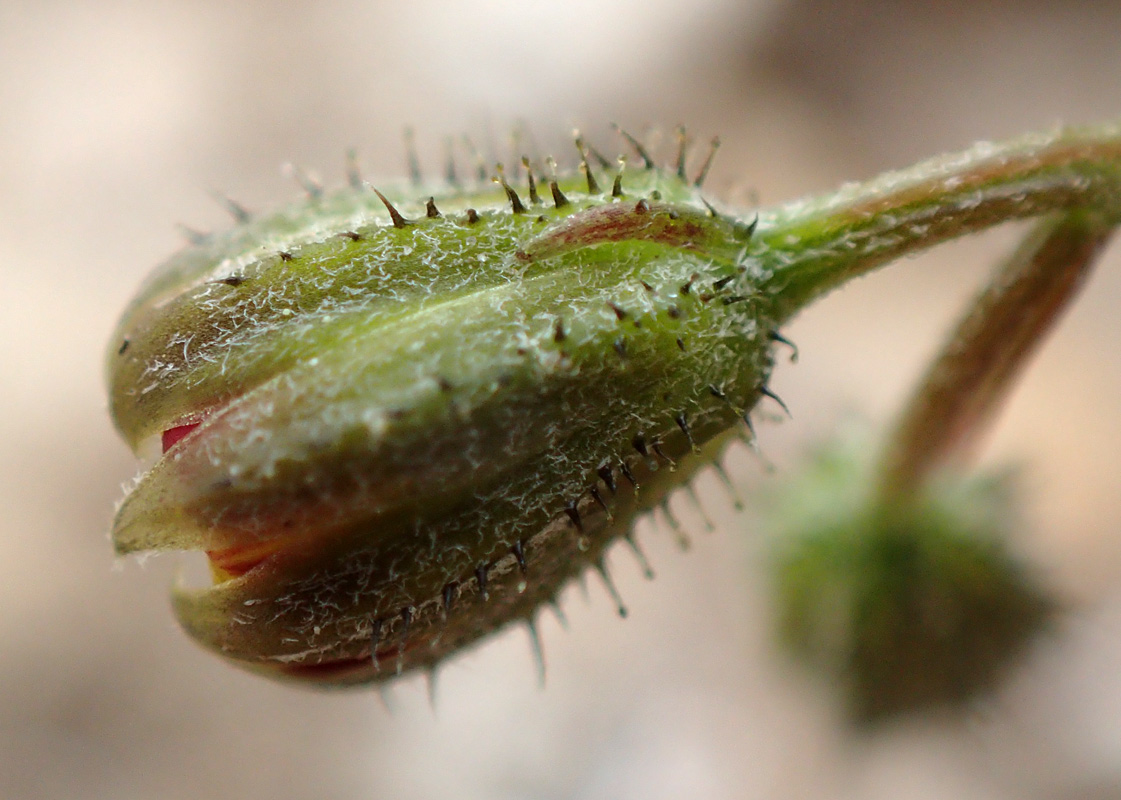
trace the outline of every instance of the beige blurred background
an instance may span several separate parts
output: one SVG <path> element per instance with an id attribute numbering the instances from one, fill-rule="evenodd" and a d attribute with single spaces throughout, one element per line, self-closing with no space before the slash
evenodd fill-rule
<path id="1" fill-rule="evenodd" d="M 101 354 L 119 312 L 146 271 L 181 245 L 173 222 L 204 228 L 227 224 L 207 192 L 217 188 L 258 209 L 298 193 L 278 167 L 291 160 L 340 182 L 344 150 L 358 145 L 368 173 L 396 176 L 404 167 L 400 130 L 415 125 L 423 158 L 435 170 L 444 135 L 464 132 L 498 141 L 520 119 L 551 147 L 578 124 L 606 151 L 618 147 L 606 124 L 688 123 L 700 138 L 719 133 L 725 142 L 710 186 L 727 200 L 777 202 L 989 137 L 1121 115 L 1121 6 L 1090 2 L 715 0 L 567 0 L 261 2 L 0 0 L 0 683 L 0 798 L 669 798 L 1121 798 L 1121 358 L 1121 253 L 1114 247 L 1082 300 L 1035 364 L 992 436 L 985 460 L 1028 464 L 1028 524 L 1018 542 L 1072 604 L 1068 619 L 991 700 L 964 717 L 907 721 L 856 739 L 845 732 L 836 698 L 776 653 L 755 517 L 737 512 L 710 474 L 698 487 L 718 530 L 705 535 L 695 514 L 680 512 L 696 534 L 691 552 L 680 554 L 665 531 L 644 523 L 639 535 L 659 576 L 649 584 L 622 549 L 610 562 L 632 617 L 619 621 L 597 579 L 565 596 L 569 630 L 545 617 L 548 686 L 538 689 L 525 633 L 516 630 L 455 661 L 441 672 L 435 714 L 419 680 L 393 689 L 390 715 L 373 692 L 323 696 L 265 683 L 200 652 L 176 628 L 166 598 L 176 557 L 115 563 L 105 531 L 115 503 L 136 466 L 106 419 Z M 827 434 L 849 410 L 886 420 L 951 318 L 1017 232 L 1003 229 L 892 268 L 826 300 L 787 331 L 801 345 L 802 361 L 779 368 L 774 385 L 794 411 L 794 422 L 762 427 L 762 449 L 780 472 L 792 470 L 802 446 Z M 728 468 L 744 492 L 765 491 L 769 478 L 758 460 L 736 450 Z"/>

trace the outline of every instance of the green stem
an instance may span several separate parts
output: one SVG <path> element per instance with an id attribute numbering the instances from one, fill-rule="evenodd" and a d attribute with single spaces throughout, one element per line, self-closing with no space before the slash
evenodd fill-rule
<path id="1" fill-rule="evenodd" d="M 762 212 L 749 256 L 755 261 L 764 292 L 771 295 L 775 319 L 781 324 L 814 299 L 845 282 L 897 258 L 947 240 L 1014 219 L 1026 218 L 1061 210 L 1096 209 L 1110 220 L 1121 221 L 1121 123 L 1063 130 L 1053 134 L 1026 136 L 1001 145 L 980 144 L 961 154 L 946 156 L 811 200 L 800 201 Z"/>
<path id="2" fill-rule="evenodd" d="M 1114 230 L 1114 222 L 1095 212 L 1077 211 L 1042 219 L 974 301 L 904 409 L 881 458 L 879 483 L 880 496 L 886 506 L 909 502 L 919 495 L 933 473 L 957 456 L 964 457 L 993 417 L 1031 356 L 1078 293 Z"/>

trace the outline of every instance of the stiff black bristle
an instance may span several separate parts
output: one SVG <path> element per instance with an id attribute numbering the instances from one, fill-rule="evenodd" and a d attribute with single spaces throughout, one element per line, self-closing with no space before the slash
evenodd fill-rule
<path id="1" fill-rule="evenodd" d="M 635 137 L 617 125 L 614 125 L 615 130 L 622 136 L 635 151 L 638 156 L 642 160 L 644 169 L 650 170 L 655 168 L 656 164 L 644 147 Z"/>
<path id="2" fill-rule="evenodd" d="M 403 229 L 412 223 L 405 219 L 391 202 L 377 189 L 372 188 L 387 209 L 390 215 L 394 228 Z"/>
<path id="3" fill-rule="evenodd" d="M 711 141 L 709 151 L 702 166 L 694 180 L 693 185 L 697 188 L 701 188 L 707 176 L 721 142 L 718 137 L 714 137 Z"/>

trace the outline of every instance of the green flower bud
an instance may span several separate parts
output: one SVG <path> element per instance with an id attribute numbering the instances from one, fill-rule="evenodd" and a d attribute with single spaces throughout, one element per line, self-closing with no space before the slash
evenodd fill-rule
<path id="1" fill-rule="evenodd" d="M 1011 476 L 945 477 L 932 483 L 915 503 L 884 505 L 872 497 L 867 441 L 859 449 L 851 445 L 822 448 L 800 475 L 773 498 L 768 526 L 774 551 L 774 574 L 779 630 L 783 641 L 793 654 L 837 683 L 853 721 L 870 724 L 909 712 L 965 706 L 992 690 L 1057 612 L 1058 603 L 1005 544 L 1014 524 Z"/>
<path id="2" fill-rule="evenodd" d="M 240 662 L 282 675 L 348 684 L 427 665 L 509 621 L 527 618 L 571 577 L 599 560 L 604 547 L 703 462 L 692 451 L 727 432 L 759 395 L 770 369 L 770 320 L 739 292 L 749 279 L 741 260 L 752 229 L 708 210 L 695 188 L 658 170 L 629 171 L 617 196 L 560 183 L 555 202 L 526 204 L 503 190 L 436 195 L 427 213 L 400 196 L 386 205 L 371 190 L 349 189 L 246 224 L 177 255 L 154 276 L 125 316 L 110 362 L 112 412 L 123 435 L 133 444 L 162 433 L 168 452 L 124 501 L 114 525 L 119 551 L 198 548 L 210 552 L 218 581 L 210 589 L 177 591 L 176 608 L 183 625 L 200 641 Z"/>
<path id="3" fill-rule="evenodd" d="M 573 576 L 601 562 L 604 549 L 699 468 L 711 461 L 766 390 L 777 327 L 816 296 L 901 254 L 1008 219 L 1080 203 L 1107 205 L 1117 200 L 1117 131 L 1103 128 L 1028 139 L 928 164 L 829 196 L 749 215 L 719 214 L 683 176 L 653 167 L 627 168 L 611 181 L 583 162 L 582 175 L 516 189 L 502 177 L 487 190 L 445 185 L 416 200 L 417 187 L 381 195 L 358 182 L 331 195 L 314 188 L 307 199 L 271 216 L 252 217 L 233 205 L 238 224 L 228 233 L 200 238 L 157 270 L 125 313 L 107 355 L 111 411 L 117 427 L 133 448 L 160 437 L 166 453 L 121 504 L 112 531 L 118 552 L 194 548 L 209 553 L 216 581 L 209 589 L 176 589 L 175 610 L 190 635 L 241 665 L 272 675 L 322 684 L 358 684 L 429 666 L 510 622 L 527 620 Z"/>

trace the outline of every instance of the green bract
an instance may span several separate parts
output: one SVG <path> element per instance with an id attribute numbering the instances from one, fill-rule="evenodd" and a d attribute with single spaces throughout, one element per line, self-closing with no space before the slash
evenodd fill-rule
<path id="1" fill-rule="evenodd" d="M 111 408 L 117 427 L 133 447 L 162 434 L 166 453 L 123 502 L 112 529 L 117 550 L 206 549 L 216 570 L 214 587 L 176 592 L 176 613 L 193 637 L 241 664 L 273 675 L 329 684 L 365 682 L 428 666 L 511 621 L 527 620 L 573 576 L 600 562 L 605 548 L 698 468 L 710 462 L 766 390 L 778 325 L 831 287 L 899 255 L 1010 218 L 1079 205 L 1117 211 L 1121 146 L 1115 126 L 1027 138 L 1001 147 L 987 146 L 824 197 L 748 215 L 718 214 L 681 175 L 646 166 L 611 175 L 588 167 L 537 194 L 537 186 L 404 188 L 384 198 L 362 185 L 310 198 L 272 216 L 245 219 L 227 233 L 206 238 L 175 256 L 152 276 L 124 316 L 108 355 Z"/>

